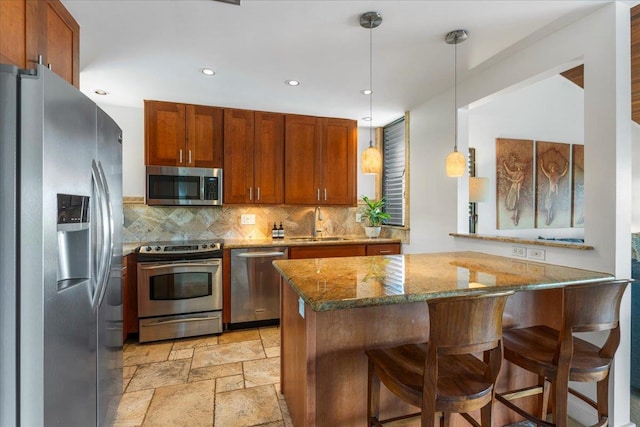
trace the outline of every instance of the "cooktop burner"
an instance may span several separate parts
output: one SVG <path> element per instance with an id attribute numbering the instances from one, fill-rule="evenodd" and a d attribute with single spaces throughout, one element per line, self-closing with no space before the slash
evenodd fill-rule
<path id="1" fill-rule="evenodd" d="M 199 259 L 210 258 L 221 258 L 223 245 L 222 241 L 208 240 L 200 241 L 182 241 L 154 242 L 141 246 L 136 249 L 138 256 L 138 261 L 171 260 Z"/>

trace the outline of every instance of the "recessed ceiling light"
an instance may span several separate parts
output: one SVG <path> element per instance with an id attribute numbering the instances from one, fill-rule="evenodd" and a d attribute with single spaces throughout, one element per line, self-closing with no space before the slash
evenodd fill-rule
<path id="1" fill-rule="evenodd" d="M 362 120 L 366 121 L 370 121 L 373 119 L 370 117 L 363 117 Z"/>
<path id="2" fill-rule="evenodd" d="M 292 86 L 296 86 L 300 85 L 300 81 L 294 80 L 287 80 L 285 83 L 288 85 Z"/>
<path id="3" fill-rule="evenodd" d="M 101 89 L 98 89 L 94 90 L 94 93 L 98 95 L 104 96 L 110 94 L 106 91 Z"/>
<path id="4" fill-rule="evenodd" d="M 208 68 L 202 68 L 201 71 L 204 74 L 208 76 L 212 76 L 216 74 L 215 73 L 212 69 Z"/>
<path id="5" fill-rule="evenodd" d="M 361 93 L 364 95 L 370 95 L 372 94 L 372 90 L 368 89 L 364 89 L 366 90 L 362 90 Z"/>

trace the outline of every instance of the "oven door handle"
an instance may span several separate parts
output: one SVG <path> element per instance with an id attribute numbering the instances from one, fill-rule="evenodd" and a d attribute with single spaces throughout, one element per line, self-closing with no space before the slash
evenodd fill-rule
<path id="1" fill-rule="evenodd" d="M 139 265 L 139 271 L 142 273 L 146 273 L 151 276 L 166 274 L 174 274 L 194 272 L 201 272 L 216 273 L 214 272 L 222 266 L 219 260 L 214 263 L 166 263 L 150 265 Z"/>
<path id="2" fill-rule="evenodd" d="M 205 316 L 197 317 L 183 318 L 167 320 L 161 320 L 155 321 L 146 325 L 147 326 L 155 326 L 169 324 L 182 323 L 189 322 L 208 321 L 212 319 L 217 319 L 221 316 Z"/>
<path id="3" fill-rule="evenodd" d="M 257 258 L 276 257 L 285 256 L 284 252 L 278 251 L 273 251 L 271 252 L 254 252 L 240 253 L 236 255 L 237 257 L 248 258 Z"/>

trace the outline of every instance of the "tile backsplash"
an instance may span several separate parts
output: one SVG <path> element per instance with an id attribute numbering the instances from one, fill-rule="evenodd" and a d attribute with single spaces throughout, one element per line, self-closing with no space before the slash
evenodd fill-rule
<path id="1" fill-rule="evenodd" d="M 314 217 L 314 207 L 269 206 L 263 207 L 242 206 L 238 207 L 150 207 L 140 202 L 124 202 L 124 214 L 123 243 L 163 241 L 218 239 L 255 239 L 270 238 L 273 222 L 282 223 L 287 237 L 311 235 Z M 358 208 L 321 207 L 323 217 L 322 226 L 324 234 L 328 236 L 364 236 L 364 227 L 355 221 Z M 255 225 L 241 225 L 241 218 L 243 214 L 255 215 Z M 392 237 L 394 230 L 384 227 L 381 236 Z"/>

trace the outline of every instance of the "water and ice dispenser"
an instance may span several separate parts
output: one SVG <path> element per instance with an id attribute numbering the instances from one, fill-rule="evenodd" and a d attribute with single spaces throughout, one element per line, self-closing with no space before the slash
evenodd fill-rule
<path id="1" fill-rule="evenodd" d="M 91 251 L 90 202 L 90 196 L 57 194 L 57 229 L 58 263 L 57 273 L 58 289 L 62 290 L 89 279 L 91 275 L 91 264 L 90 255 Z"/>

